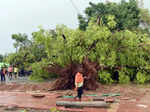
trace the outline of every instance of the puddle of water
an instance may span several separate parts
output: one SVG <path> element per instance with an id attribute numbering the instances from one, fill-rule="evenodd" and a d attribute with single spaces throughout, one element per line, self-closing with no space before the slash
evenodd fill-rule
<path id="1" fill-rule="evenodd" d="M 149 107 L 146 105 L 140 104 L 136 105 L 139 107 L 145 108 Z"/>

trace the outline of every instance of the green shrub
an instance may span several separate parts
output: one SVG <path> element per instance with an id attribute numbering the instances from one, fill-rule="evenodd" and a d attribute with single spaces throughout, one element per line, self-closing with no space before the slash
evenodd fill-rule
<path id="1" fill-rule="evenodd" d="M 139 84 L 143 84 L 147 81 L 146 74 L 139 71 L 136 76 L 136 82 Z"/>
<path id="2" fill-rule="evenodd" d="M 128 84 L 130 81 L 130 79 L 128 75 L 127 75 L 122 71 L 120 71 L 119 74 L 119 83 L 122 84 Z"/>
<path id="3" fill-rule="evenodd" d="M 56 74 L 51 74 L 47 72 L 44 68 L 46 68 L 48 65 L 48 61 L 46 60 L 42 60 L 41 62 L 37 62 L 32 64 L 32 70 L 33 72 L 29 78 L 31 80 L 38 81 L 42 81 L 54 78 L 58 77 L 57 76 Z"/>
<path id="4" fill-rule="evenodd" d="M 100 82 L 105 84 L 109 84 L 113 83 L 113 81 L 111 77 L 111 74 L 107 72 L 103 71 L 104 72 L 98 72 L 99 80 Z"/>
<path id="5" fill-rule="evenodd" d="M 150 75 L 148 75 L 146 76 L 147 82 L 150 82 Z"/>

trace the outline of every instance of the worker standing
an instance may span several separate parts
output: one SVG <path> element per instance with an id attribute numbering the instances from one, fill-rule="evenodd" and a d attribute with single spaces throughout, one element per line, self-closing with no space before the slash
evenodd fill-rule
<path id="1" fill-rule="evenodd" d="M 87 77 L 83 77 L 82 70 L 81 68 L 79 71 L 79 72 L 76 73 L 75 78 L 75 89 L 77 92 L 77 97 L 76 95 L 75 99 L 78 98 L 79 98 L 79 101 L 81 101 L 83 92 L 83 88 L 84 78 L 85 78 Z"/>

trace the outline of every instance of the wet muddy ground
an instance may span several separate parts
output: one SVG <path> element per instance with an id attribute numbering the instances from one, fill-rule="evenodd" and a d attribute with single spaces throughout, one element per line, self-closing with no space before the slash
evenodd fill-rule
<path id="1" fill-rule="evenodd" d="M 113 98 L 117 101 L 115 103 L 111 104 L 111 108 L 107 109 L 96 109 L 92 108 L 76 109 L 68 109 L 61 107 L 57 108 L 55 105 L 57 100 L 69 101 L 73 101 L 73 99 L 69 98 L 58 98 L 56 97 L 70 94 L 74 96 L 75 94 L 76 96 L 76 92 L 72 90 L 60 91 L 49 91 L 52 82 L 37 83 L 33 82 L 27 80 L 27 77 L 23 77 L 25 78 L 20 78 L 16 80 L 9 81 L 9 80 L 5 83 L 1 83 L 0 86 L 0 112 L 50 112 L 51 107 L 52 108 L 56 108 L 60 110 L 66 111 L 85 112 L 150 112 L 150 86 L 149 84 L 145 85 L 132 85 L 134 84 L 126 85 L 99 85 L 99 88 L 95 91 L 84 91 L 83 101 L 84 100 L 88 101 L 93 97 L 87 97 L 84 95 L 91 94 L 95 94 L 99 96 L 103 94 L 110 93 L 119 93 L 120 95 L 121 96 L 116 96 Z M 30 93 L 41 93 L 47 95 L 41 99 L 37 98 L 33 98 Z M 45 109 L 47 110 L 42 110 Z"/>
<path id="2" fill-rule="evenodd" d="M 21 108 L 9 109 L 6 107 L 0 107 L 0 112 L 51 112 L 48 110 L 38 110 L 26 108 L 26 109 Z"/>

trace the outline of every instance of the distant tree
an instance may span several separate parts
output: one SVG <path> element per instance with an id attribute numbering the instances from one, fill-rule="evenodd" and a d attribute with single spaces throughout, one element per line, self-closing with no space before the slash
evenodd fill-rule
<path id="1" fill-rule="evenodd" d="M 0 54 L 0 62 L 4 61 L 3 60 L 3 55 Z"/>
<path id="2" fill-rule="evenodd" d="M 150 29 L 150 13 L 148 9 L 143 9 L 145 8 L 141 9 L 140 10 L 140 22 L 143 28 L 147 28 Z"/>
<path id="3" fill-rule="evenodd" d="M 27 45 L 31 44 L 31 42 L 28 38 L 27 34 L 23 34 L 19 33 L 20 34 L 12 34 L 12 38 L 15 42 L 14 43 L 14 47 L 16 48 L 16 52 L 19 48 L 25 48 L 25 46 L 29 46 Z"/>
<path id="4" fill-rule="evenodd" d="M 38 39 L 36 38 L 41 36 L 36 34 L 39 34 L 37 33 L 38 31 L 37 32 L 33 32 L 32 34 L 31 41 L 28 37 L 27 34 L 23 34 L 21 33 L 17 34 L 13 34 L 12 37 L 12 38 L 14 41 L 14 47 L 15 47 L 17 52 L 9 54 L 8 55 L 5 60 L 7 60 L 5 61 L 11 64 L 16 65 L 21 68 L 24 67 L 28 67 L 33 63 L 38 62 L 42 60 L 42 58 L 46 58 L 47 56 L 46 51 L 45 53 L 45 48 L 43 44 L 44 43 L 40 43 L 36 40 Z M 52 34 L 53 37 L 56 37 L 56 32 L 52 30 L 51 31 L 50 29 L 49 34 Z"/>
<path id="5" fill-rule="evenodd" d="M 115 29 L 121 30 L 126 29 L 130 29 L 135 28 L 139 26 L 140 18 L 140 11 L 137 4 L 136 0 L 129 0 L 129 2 L 128 2 L 125 0 L 121 0 L 121 2 L 120 3 L 110 2 L 103 3 L 103 2 L 96 4 L 95 4 L 91 2 L 89 4 L 90 6 L 85 9 L 85 14 L 86 16 L 84 17 L 81 15 L 78 16 L 79 22 L 79 27 L 81 30 L 85 30 L 88 25 L 89 21 L 94 17 L 96 18 L 95 21 L 96 21 L 98 17 L 102 19 L 103 24 L 107 24 L 108 21 L 107 18 L 108 15 L 113 15 L 115 17 L 115 21 L 117 22 Z"/>
<path id="6" fill-rule="evenodd" d="M 88 20 L 85 20 L 87 19 L 82 16 L 83 15 L 78 15 L 78 19 L 80 24 L 79 25 L 79 29 L 84 30 L 86 30 L 86 28 L 88 25 Z"/>

